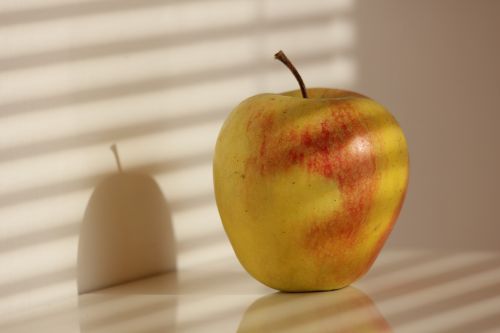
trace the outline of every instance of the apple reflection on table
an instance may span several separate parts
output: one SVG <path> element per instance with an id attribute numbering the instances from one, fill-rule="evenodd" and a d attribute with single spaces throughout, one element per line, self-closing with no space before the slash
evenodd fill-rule
<path id="1" fill-rule="evenodd" d="M 238 328 L 238 333 L 277 332 L 297 333 L 302 332 L 314 333 L 319 332 L 352 332 L 358 333 L 365 332 L 392 332 L 388 323 L 378 310 L 373 301 L 365 293 L 351 286 L 346 288 L 329 292 L 299 293 L 276 293 L 259 298 L 247 308 Z"/>

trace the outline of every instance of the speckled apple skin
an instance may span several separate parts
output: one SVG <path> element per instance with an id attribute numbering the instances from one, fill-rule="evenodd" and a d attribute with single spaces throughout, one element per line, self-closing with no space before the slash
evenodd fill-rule
<path id="1" fill-rule="evenodd" d="M 249 98 L 236 107 L 226 120 L 220 132 L 216 145 L 213 164 L 214 184 L 217 205 L 226 233 L 241 264 L 255 278 L 270 287 L 284 291 L 312 291 L 337 289 L 347 286 L 368 271 L 384 244 L 400 212 L 407 188 L 409 168 L 407 144 L 402 130 L 392 115 L 378 103 L 360 94 L 341 90 L 316 88 L 307 90 L 310 98 L 302 98 L 299 91 L 277 94 L 261 94 Z"/>

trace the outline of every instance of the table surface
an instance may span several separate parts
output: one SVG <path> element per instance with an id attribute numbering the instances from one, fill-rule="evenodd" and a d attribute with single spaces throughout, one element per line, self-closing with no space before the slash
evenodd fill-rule
<path id="1" fill-rule="evenodd" d="M 289 294 L 276 292 L 260 284 L 245 273 L 233 257 L 225 257 L 197 267 L 157 276 L 75 297 L 0 318 L 0 332 L 80 332 L 85 333 L 108 332 L 349 332 L 500 332 L 500 254 L 476 252 L 441 252 L 398 250 L 385 250 L 367 275 L 350 287 L 331 292 Z"/>

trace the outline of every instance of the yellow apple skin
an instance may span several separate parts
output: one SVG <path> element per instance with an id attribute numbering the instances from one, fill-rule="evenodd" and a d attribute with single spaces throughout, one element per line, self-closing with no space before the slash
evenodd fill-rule
<path id="1" fill-rule="evenodd" d="M 316 88 L 308 90 L 309 99 L 302 98 L 299 90 L 280 94 L 261 94 L 248 98 L 235 108 L 226 120 L 220 131 L 214 153 L 213 171 L 216 202 L 226 233 L 241 264 L 255 279 L 276 290 L 294 292 L 331 290 L 345 287 L 363 275 L 370 268 L 388 236 L 399 214 L 407 188 L 409 167 L 407 145 L 403 132 L 393 116 L 378 103 L 362 95 L 344 90 Z"/>

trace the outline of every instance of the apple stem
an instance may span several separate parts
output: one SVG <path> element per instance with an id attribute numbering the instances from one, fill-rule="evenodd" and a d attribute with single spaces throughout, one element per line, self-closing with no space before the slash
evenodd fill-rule
<path id="1" fill-rule="evenodd" d="M 123 171 L 119 156 L 117 146 L 116 144 L 112 144 L 110 148 L 112 151 L 115 157 L 115 158 L 119 172 L 123 172 Z"/>
<path id="2" fill-rule="evenodd" d="M 295 67 L 282 50 L 281 50 L 274 55 L 275 59 L 279 60 L 280 61 L 288 67 L 298 82 L 299 84 L 303 99 L 304 98 L 308 98 L 307 91 L 304 83 L 299 73 Z"/>

